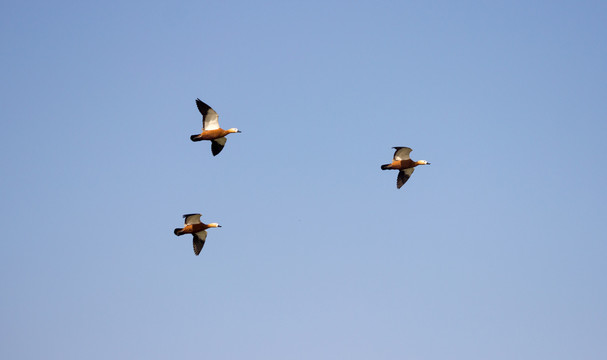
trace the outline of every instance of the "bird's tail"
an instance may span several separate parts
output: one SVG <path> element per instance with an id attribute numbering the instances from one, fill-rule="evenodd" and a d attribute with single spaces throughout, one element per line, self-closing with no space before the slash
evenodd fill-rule
<path id="1" fill-rule="evenodd" d="M 381 169 L 384 170 L 386 170 L 390 168 L 388 167 L 392 164 L 383 164 L 385 165 L 381 165 Z"/>
<path id="2" fill-rule="evenodd" d="M 191 134 L 190 139 L 195 142 L 197 141 L 201 141 L 202 140 L 198 138 L 199 134 L 197 135 L 192 135 Z"/>
<path id="3" fill-rule="evenodd" d="M 184 229 L 180 228 L 175 228 L 174 230 L 174 234 L 178 236 L 183 235 L 182 230 Z"/>

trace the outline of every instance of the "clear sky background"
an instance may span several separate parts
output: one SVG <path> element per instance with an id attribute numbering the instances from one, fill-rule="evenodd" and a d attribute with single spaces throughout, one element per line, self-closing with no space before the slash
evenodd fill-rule
<path id="1" fill-rule="evenodd" d="M 0 5 L 2 131 L 0 135 L 2 249 L 0 253 L 0 358 L 7 359 L 547 359 L 607 359 L 607 215 L 607 2 L 595 1 L 322 1 L 11 1 Z M 244 131 L 230 136 L 222 154 L 212 157 L 209 142 L 193 143 L 188 137 L 201 131 L 201 117 L 193 101 L 199 96 L 220 114 L 220 125 Z M 173 229 L 183 224 L 182 213 L 202 212 L 204 221 L 221 223 L 222 229 L 211 229 L 200 257 L 193 256 L 191 236 L 175 237 Z M 429 160 L 433 165 L 418 168 L 404 188 L 396 190 L 396 172 L 379 170 L 392 159 L 394 145 L 413 147 L 412 158 Z"/>

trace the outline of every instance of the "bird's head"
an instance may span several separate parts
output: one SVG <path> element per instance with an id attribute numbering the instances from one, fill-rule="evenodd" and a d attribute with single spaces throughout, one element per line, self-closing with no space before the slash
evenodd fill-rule
<path id="1" fill-rule="evenodd" d="M 236 128 L 231 128 L 227 131 L 229 131 L 229 133 L 241 133 L 241 131 Z"/>
<path id="2" fill-rule="evenodd" d="M 418 162 L 417 160 L 417 165 L 430 165 L 430 163 L 428 161 L 424 160 L 419 160 Z"/>
<path id="3" fill-rule="evenodd" d="M 222 226 L 217 223 L 209 223 L 208 226 L 209 228 L 213 227 L 215 228 L 220 227 Z"/>

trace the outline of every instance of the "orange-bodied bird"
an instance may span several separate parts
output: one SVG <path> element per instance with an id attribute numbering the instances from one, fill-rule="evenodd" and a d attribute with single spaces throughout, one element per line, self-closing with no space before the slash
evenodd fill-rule
<path id="1" fill-rule="evenodd" d="M 206 229 L 211 228 L 222 227 L 216 223 L 205 224 L 200 221 L 201 214 L 186 214 L 182 216 L 185 218 L 185 226 L 182 228 L 174 228 L 174 235 L 180 236 L 186 234 L 193 234 L 193 245 L 194 253 L 198 256 L 204 246 L 207 235 Z"/>
<path id="2" fill-rule="evenodd" d="M 407 181 L 410 177 L 414 171 L 414 168 L 419 165 L 429 165 L 430 163 L 425 160 L 414 161 L 410 159 L 409 153 L 413 150 L 408 147 L 394 147 L 396 150 L 394 154 L 393 161 L 389 164 L 385 164 L 381 166 L 381 170 L 399 170 L 399 173 L 397 177 L 397 188 L 400 189 Z"/>
<path id="3" fill-rule="evenodd" d="M 225 130 L 220 128 L 218 122 L 218 115 L 210 106 L 198 99 L 196 99 L 196 104 L 203 118 L 203 124 L 202 133 L 197 135 L 191 135 L 190 139 L 195 142 L 205 140 L 210 140 L 212 143 L 211 148 L 213 156 L 219 154 L 222 150 L 227 140 L 225 136 L 231 133 L 241 133 L 237 128 L 232 128 Z"/>

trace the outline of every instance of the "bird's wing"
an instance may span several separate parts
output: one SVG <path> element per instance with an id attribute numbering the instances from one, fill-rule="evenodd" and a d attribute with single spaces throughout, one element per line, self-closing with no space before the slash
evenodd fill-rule
<path id="1" fill-rule="evenodd" d="M 182 216 L 185 218 L 185 225 L 187 225 L 198 224 L 202 222 L 200 220 L 201 214 L 186 214 Z"/>
<path id="2" fill-rule="evenodd" d="M 219 129 L 218 119 L 218 115 L 210 106 L 203 102 L 199 99 L 196 99 L 196 103 L 199 110 L 203 117 L 203 131 L 208 130 L 212 130 Z"/>
<path id="3" fill-rule="evenodd" d="M 394 160 L 409 160 L 410 158 L 409 154 L 412 150 L 411 148 L 407 147 L 394 147 L 396 150 L 394 154 Z"/>
<path id="4" fill-rule="evenodd" d="M 207 236 L 207 232 L 203 230 L 194 234 L 193 235 L 193 247 L 195 255 L 198 256 L 200 253 L 205 243 L 206 238 Z"/>
<path id="5" fill-rule="evenodd" d="M 221 137 L 213 140 L 212 141 L 211 147 L 213 156 L 214 156 L 220 153 L 225 145 L 227 138 L 225 137 Z"/>
<path id="6" fill-rule="evenodd" d="M 400 170 L 397 177 L 397 188 L 400 189 L 408 180 L 414 171 L 414 168 L 406 168 L 408 169 Z"/>

